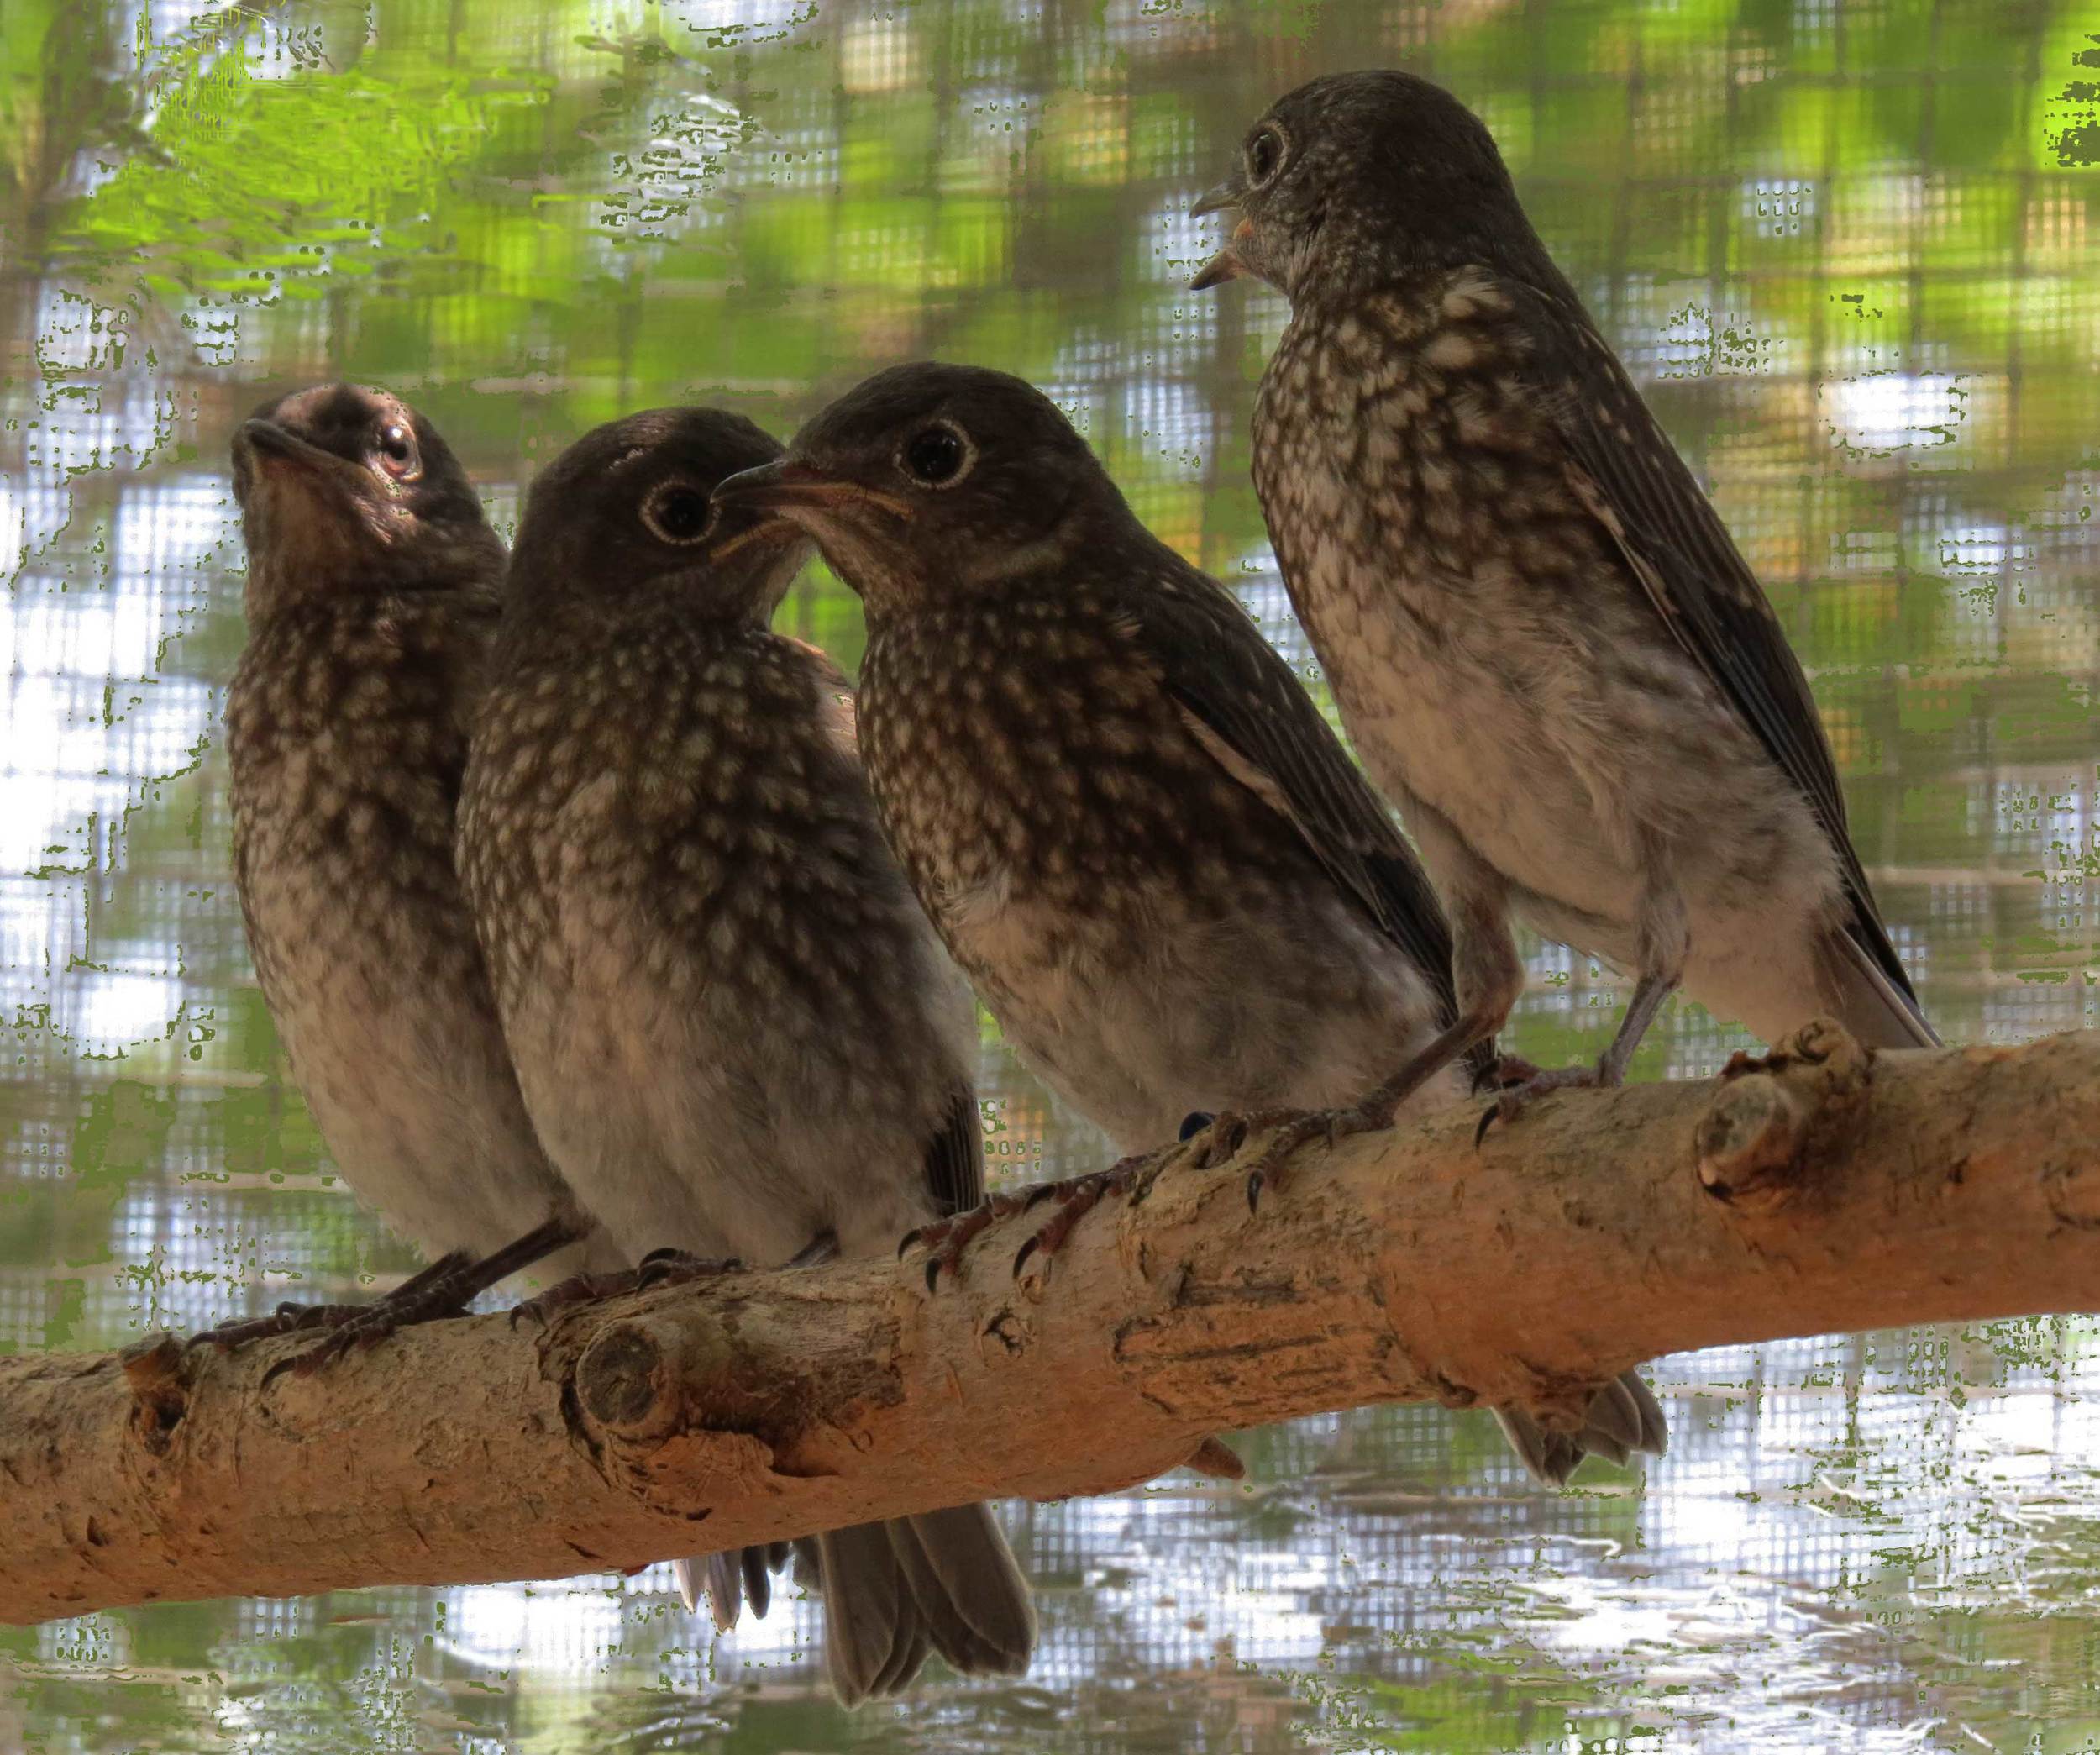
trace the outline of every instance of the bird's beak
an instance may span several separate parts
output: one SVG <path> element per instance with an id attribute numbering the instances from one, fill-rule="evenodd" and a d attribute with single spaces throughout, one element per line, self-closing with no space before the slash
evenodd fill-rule
<path id="1" fill-rule="evenodd" d="M 312 509 L 353 504 L 370 497 L 371 478 L 360 465 L 312 443 L 287 427 L 263 418 L 249 418 L 237 429 L 232 448 L 235 491 L 244 502 L 253 486 L 262 486 L 273 497 Z"/>
<path id="2" fill-rule="evenodd" d="M 1226 245 L 1216 253 L 1190 281 L 1190 290 L 1205 291 L 1247 274 L 1246 265 L 1236 252 L 1235 244 L 1251 231 L 1251 223 L 1242 217 L 1236 225 Z M 1189 211 L 1192 218 L 1239 208 L 1244 191 L 1236 180 L 1229 180 L 1211 189 L 1193 204 Z"/>
<path id="3" fill-rule="evenodd" d="M 801 513 L 855 504 L 872 504 L 900 518 L 910 518 L 912 510 L 906 501 L 850 479 L 831 474 L 798 460 L 785 458 L 727 477 L 715 488 L 712 497 L 723 510 L 741 509 L 769 517 L 802 522 Z"/>
<path id="4" fill-rule="evenodd" d="M 235 435 L 235 450 L 245 450 L 257 465 L 287 466 L 323 476 L 345 462 L 287 428 L 265 418 L 252 418 L 243 423 Z"/>

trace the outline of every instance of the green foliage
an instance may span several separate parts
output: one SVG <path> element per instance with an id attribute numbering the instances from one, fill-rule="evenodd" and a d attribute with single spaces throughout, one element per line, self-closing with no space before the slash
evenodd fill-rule
<path id="1" fill-rule="evenodd" d="M 346 281 L 354 283 L 405 257 L 450 254 L 455 236 L 442 222 L 456 180 L 489 139 L 503 110 L 545 102 L 546 81 L 444 71 L 406 56 L 402 66 L 334 75 L 302 69 L 282 79 L 257 78 L 241 54 L 224 53 L 201 66 L 167 92 L 151 129 L 153 155 L 129 160 L 66 215 L 59 249 L 108 271 L 135 266 L 148 285 L 162 292 L 218 293 L 246 299 L 314 298 Z M 447 277 L 466 273 L 470 264 L 453 256 Z"/>

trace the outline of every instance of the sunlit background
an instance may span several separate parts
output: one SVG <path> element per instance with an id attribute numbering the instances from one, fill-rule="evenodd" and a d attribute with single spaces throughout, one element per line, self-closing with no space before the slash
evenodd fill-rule
<path id="1" fill-rule="evenodd" d="M 1182 290 L 1215 238 L 1185 211 L 1270 97 L 1320 71 L 1403 64 L 1449 82 L 1488 118 L 1539 223 L 1723 508 L 1809 664 L 1894 938 L 1950 1039 L 2009 1041 L 2096 1022 L 2096 488 L 2100 486 L 2100 5 L 1910 0 L 1397 0 L 1380 5 L 667 0 L 660 5 L 376 0 L 213 8 L 182 0 L 0 0 L 0 1347 L 85 1348 L 396 1277 L 416 1261 L 334 1182 L 253 985 L 230 882 L 219 707 L 240 638 L 241 555 L 225 460 L 231 425 L 267 392 L 340 375 L 407 393 L 445 428 L 507 528 L 532 472 L 590 424 L 655 402 L 719 400 L 783 433 L 868 369 L 927 354 L 1019 370 L 1071 410 L 1152 527 L 1232 584 L 1303 664 L 1247 478 L 1251 392 L 1283 312 L 1259 292 Z M 1008 1511 L 1045 1624 L 1041 1659 L 1025 1683 L 963 1685 L 934 1674 L 903 1704 L 838 1714 L 813 1668 L 817 1611 L 797 1600 L 721 1641 L 679 1609 L 666 1570 L 548 1584 L 155 1607 L 0 1633 L 0 1752 L 713 1751 L 2092 1750 L 2100 1732 L 2100 1364 L 2088 1322 L 1822 1339 L 1657 1361 L 1674 1448 L 1640 1474 L 1596 1466 L 1565 1496 L 1528 1486 L 1483 1416 L 1373 1410 L 1247 1437 L 1250 1489 L 1176 1479 L 1121 1497 Z M 1623 996 L 1604 972 L 1538 946 L 1511 1045 L 1543 1062 L 1595 1050 Z M 995 1163 L 1015 1176 L 1090 1166 L 1101 1148 L 987 1038 Z M 1651 1037 L 1639 1076 L 1710 1072 L 1742 1038 L 1683 1005 Z M 782 617 L 852 664 L 861 640 L 853 599 L 812 573 Z"/>

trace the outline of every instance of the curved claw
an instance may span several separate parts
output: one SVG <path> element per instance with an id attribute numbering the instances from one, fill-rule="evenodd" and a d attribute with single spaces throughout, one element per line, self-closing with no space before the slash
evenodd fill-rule
<path id="1" fill-rule="evenodd" d="M 1028 1191 L 1020 1209 L 1023 1212 L 1032 1211 L 1045 1200 L 1052 1198 L 1062 1193 L 1064 1185 L 1054 1182 L 1037 1185 Z"/>
<path id="2" fill-rule="evenodd" d="M 1245 1117 L 1232 1113 L 1214 1126 L 1214 1131 L 1205 1151 L 1205 1168 L 1221 1167 L 1237 1156 L 1247 1143 L 1250 1131 Z"/>
<path id="3" fill-rule="evenodd" d="M 1260 1193 L 1265 1180 L 1264 1172 L 1257 1169 L 1250 1172 L 1247 1179 L 1246 1191 L 1248 1209 L 1251 1215 L 1257 1214 Z"/>
<path id="4" fill-rule="evenodd" d="M 927 1289 L 929 1295 L 937 1291 L 943 1258 L 937 1253 L 930 1258 L 925 1267 L 924 1278 Z"/>
<path id="5" fill-rule="evenodd" d="M 1029 1237 L 1021 1245 L 1016 1253 L 1012 1266 L 1012 1277 L 1018 1279 L 1029 1258 L 1037 1250 L 1040 1238 L 1040 1233 Z"/>
<path id="6" fill-rule="evenodd" d="M 1488 1132 L 1500 1115 L 1500 1104 L 1488 1106 L 1483 1114 L 1475 1131 L 1473 1143 L 1476 1150 L 1479 1149 Z"/>
<path id="7" fill-rule="evenodd" d="M 394 1332 L 391 1325 L 380 1325 L 369 1331 L 341 1330 L 316 1345 L 274 1362 L 264 1373 L 260 1386 L 266 1387 L 278 1377 L 287 1374 L 302 1378 L 315 1375 L 323 1367 L 351 1349 L 369 1348 Z"/>
<path id="8" fill-rule="evenodd" d="M 896 1251 L 896 1259 L 901 1261 L 906 1253 L 924 1238 L 930 1227 L 921 1227 L 908 1231 L 900 1240 Z"/>

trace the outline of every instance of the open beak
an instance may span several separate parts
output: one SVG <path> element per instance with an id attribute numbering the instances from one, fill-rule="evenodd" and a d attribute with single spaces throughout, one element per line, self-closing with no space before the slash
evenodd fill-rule
<path id="1" fill-rule="evenodd" d="M 738 509 L 799 522 L 798 512 L 860 504 L 872 504 L 902 519 L 911 517 L 911 507 L 900 498 L 844 477 L 832 475 L 795 459 L 783 459 L 727 477 L 713 490 L 713 498 L 724 510 Z"/>
<path id="2" fill-rule="evenodd" d="M 1226 244 L 1208 261 L 1190 282 L 1190 291 L 1205 291 L 1247 274 L 1246 265 L 1236 252 L 1234 244 L 1250 227 L 1243 218 L 1235 226 Z M 1189 209 L 1191 218 L 1238 209 L 1244 192 L 1236 180 L 1228 180 L 1206 192 Z"/>

